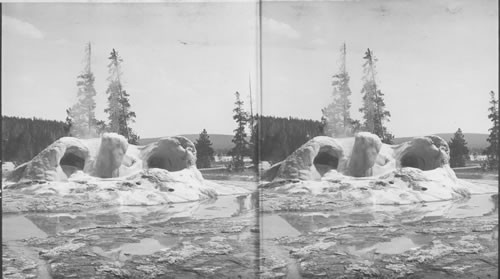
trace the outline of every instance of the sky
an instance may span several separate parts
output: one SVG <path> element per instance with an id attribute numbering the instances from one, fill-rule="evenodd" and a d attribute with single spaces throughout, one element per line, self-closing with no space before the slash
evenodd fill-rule
<path id="1" fill-rule="evenodd" d="M 363 55 L 369 47 L 377 58 L 377 84 L 385 96 L 386 109 L 392 114 L 387 127 L 396 137 L 426 135 L 436 133 L 453 133 L 460 127 L 464 133 L 487 133 L 492 124 L 487 117 L 491 89 L 498 93 L 498 3 L 490 0 L 462 1 L 423 0 L 417 1 L 374 1 L 336 1 L 264 2 L 262 9 L 263 22 L 267 22 L 275 28 L 263 28 L 262 48 L 262 66 L 263 114 L 294 115 L 318 120 L 321 116 L 321 108 L 328 105 L 332 90 L 332 76 L 339 71 L 340 48 L 345 41 L 347 50 L 347 70 L 350 76 L 351 102 L 351 117 L 360 119 Z"/>
<path id="2" fill-rule="evenodd" d="M 263 1 L 260 30 L 257 1 L 196 2 L 85 4 L 58 4 L 10 3 L 2 5 L 2 115 L 64 120 L 68 109 L 76 100 L 76 76 L 84 69 L 84 47 L 89 40 L 92 45 L 92 69 L 96 78 L 97 102 L 97 118 L 105 119 L 108 56 L 112 48 L 116 49 L 124 60 L 122 67 L 124 87 L 131 96 L 130 103 L 137 116 L 134 128 L 142 138 L 194 133 L 206 128 L 209 133 L 232 134 L 237 125 L 232 118 L 236 91 L 240 91 L 248 111 L 250 79 L 255 108 L 265 115 L 305 118 L 319 120 L 322 108 L 327 105 L 332 91 L 331 78 L 339 69 L 340 46 L 345 42 L 347 47 L 347 70 L 351 76 L 351 117 L 360 119 L 363 55 L 367 48 L 371 49 L 377 59 L 377 82 L 385 97 L 386 108 L 392 113 L 388 128 L 395 136 L 412 136 L 455 131 L 460 128 L 467 133 L 487 133 L 491 125 L 487 117 L 490 90 L 498 91 L 498 3 L 492 0 L 461 1 L 427 0 L 415 1 L 375 0 L 371 1 Z M 259 51 L 259 29 L 262 37 Z M 258 80 L 260 69 L 263 80 Z"/>
<path id="3" fill-rule="evenodd" d="M 219 4 L 197 3 L 114 4 L 35 4 L 31 3 L 2 5 L 2 115 L 36 117 L 65 121 L 66 109 L 75 102 L 77 93 L 76 78 L 84 69 L 85 44 L 90 41 L 92 48 L 92 70 L 95 76 L 96 100 L 97 104 L 96 113 L 98 119 L 107 119 L 105 113 L 109 55 L 114 47 L 122 58 L 123 87 L 130 95 L 131 109 L 137 114 L 136 123 L 132 126 L 142 138 L 166 136 L 189 133 L 200 133 L 204 128 L 210 133 L 231 134 L 236 125 L 232 117 L 236 91 L 240 91 L 243 100 L 249 103 L 249 80 L 254 84 L 253 89 L 255 95 L 257 62 L 257 7 L 255 2 L 237 3 L 228 2 Z"/>

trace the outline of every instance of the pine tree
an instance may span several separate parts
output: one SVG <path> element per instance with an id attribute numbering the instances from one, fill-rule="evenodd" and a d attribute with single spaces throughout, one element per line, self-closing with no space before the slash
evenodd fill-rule
<path id="1" fill-rule="evenodd" d="M 494 170 L 498 168 L 499 157 L 498 152 L 499 152 L 498 148 L 499 124 L 498 98 L 495 97 L 495 94 L 492 90 L 490 93 L 490 103 L 491 105 L 489 109 L 489 113 L 488 117 L 492 123 L 492 127 L 489 129 L 490 133 L 487 139 L 489 145 L 485 151 L 485 152 L 488 157 L 488 169 Z"/>
<path id="2" fill-rule="evenodd" d="M 77 77 L 77 87 L 78 85 L 77 101 L 67 113 L 72 122 L 71 129 L 71 134 L 76 137 L 80 137 L 84 138 L 95 137 L 97 134 L 95 128 L 95 121 L 96 123 L 95 112 L 96 104 L 94 98 L 96 96 L 96 92 L 94 85 L 95 78 L 91 70 L 91 45 L 89 42 L 86 47 L 85 64 L 85 68 L 82 74 Z"/>
<path id="3" fill-rule="evenodd" d="M 110 130 L 107 125 L 105 121 L 101 120 L 97 120 L 99 121 L 96 121 L 96 130 L 98 134 L 102 134 L 109 131 Z"/>
<path id="4" fill-rule="evenodd" d="M 373 52 L 368 48 L 363 59 L 365 59 L 365 63 L 363 65 L 363 71 L 364 75 L 363 78 L 364 84 L 361 92 L 363 94 L 363 105 L 360 110 L 363 114 L 364 123 L 363 124 L 363 130 L 370 132 L 379 136 L 384 143 L 392 143 L 394 136 L 388 132 L 384 124 L 385 121 L 389 121 L 390 112 L 385 109 L 385 103 L 383 99 L 384 94 L 377 88 L 376 77 L 376 69 L 375 62 L 378 60 L 373 56 Z"/>
<path id="5" fill-rule="evenodd" d="M 244 102 L 241 101 L 239 92 L 235 92 L 236 100 L 235 104 L 236 106 L 233 110 L 234 113 L 233 118 L 237 124 L 237 128 L 234 130 L 235 134 L 232 141 L 235 145 L 230 152 L 233 158 L 234 169 L 240 171 L 244 169 L 244 156 L 248 155 L 249 151 L 247 137 L 245 130 L 248 120 L 248 114 L 244 111 L 243 106 Z"/>
<path id="6" fill-rule="evenodd" d="M 139 138 L 133 131 L 129 125 L 131 122 L 135 122 L 136 113 L 130 110 L 129 95 L 125 90 L 123 90 L 121 79 L 121 64 L 123 61 L 120 57 L 117 51 L 113 48 L 109 58 L 110 62 L 108 66 L 109 75 L 108 80 L 109 84 L 106 92 L 108 95 L 108 106 L 105 110 L 108 115 L 109 123 L 107 126 L 107 130 L 113 132 L 123 135 L 131 144 L 137 144 Z"/>
<path id="7" fill-rule="evenodd" d="M 73 122 L 71 114 L 71 108 L 67 108 L 69 109 L 66 109 L 67 116 L 65 120 L 65 124 L 64 129 L 67 136 L 73 136 L 71 132 L 73 124 Z"/>
<path id="8" fill-rule="evenodd" d="M 353 135 L 353 121 L 350 116 L 350 111 L 351 103 L 350 99 L 351 91 L 349 87 L 349 82 L 350 78 L 348 73 L 346 70 L 346 44 L 344 43 L 341 50 L 341 59 L 339 72 L 333 76 L 332 84 L 333 88 L 332 97 L 333 101 L 326 107 L 322 111 L 322 131 L 324 135 L 338 137 Z"/>
<path id="9" fill-rule="evenodd" d="M 448 143 L 450 150 L 450 165 L 452 168 L 455 167 L 464 167 L 466 161 L 469 157 L 469 151 L 467 147 L 467 142 L 466 142 L 463 134 L 460 128 L 455 133 L 453 138 Z"/>
<path id="10" fill-rule="evenodd" d="M 212 143 L 206 130 L 204 128 L 203 130 L 200 134 L 195 144 L 196 149 L 197 153 L 197 163 L 196 163 L 198 168 L 209 168 L 211 167 L 211 163 L 214 159 L 214 151 L 212 147 Z"/>

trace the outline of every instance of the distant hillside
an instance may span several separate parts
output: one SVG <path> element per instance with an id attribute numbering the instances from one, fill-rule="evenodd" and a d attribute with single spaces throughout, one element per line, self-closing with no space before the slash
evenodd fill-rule
<path id="1" fill-rule="evenodd" d="M 489 144 L 487 141 L 488 135 L 489 134 L 469 133 L 464 133 L 464 136 L 467 143 L 469 150 L 474 151 L 478 151 L 486 148 Z M 448 142 L 449 142 L 454 135 L 454 133 L 441 133 L 437 134 L 434 134 L 442 138 Z M 399 138 L 395 138 L 393 143 L 398 144 L 407 141 L 413 138 L 414 137 L 403 137 Z"/>
<path id="2" fill-rule="evenodd" d="M 212 147 L 215 151 L 217 153 L 221 153 L 225 154 L 226 153 L 231 149 L 233 148 L 234 144 L 232 143 L 233 135 L 217 134 L 209 134 L 210 139 L 213 144 Z M 145 145 L 156 141 L 160 138 L 146 138 L 144 139 L 140 139 L 139 141 L 139 145 Z M 179 135 L 185 137 L 192 141 L 194 144 L 199 137 L 199 134 L 185 134 L 183 135 Z"/>

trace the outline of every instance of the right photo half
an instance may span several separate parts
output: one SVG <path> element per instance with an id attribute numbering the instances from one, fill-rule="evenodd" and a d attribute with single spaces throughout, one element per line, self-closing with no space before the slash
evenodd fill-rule
<path id="1" fill-rule="evenodd" d="M 255 143 L 259 167 L 260 278 L 498 278 L 498 2 L 490 0 L 466 1 L 400 1 L 376 0 L 369 1 L 260 1 L 260 109 L 256 129 L 259 140 Z"/>

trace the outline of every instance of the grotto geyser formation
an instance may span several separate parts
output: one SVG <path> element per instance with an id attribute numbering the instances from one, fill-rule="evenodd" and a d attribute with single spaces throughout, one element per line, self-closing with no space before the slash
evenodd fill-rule
<path id="1" fill-rule="evenodd" d="M 193 143 L 184 137 L 167 137 L 145 146 L 130 145 L 123 136 L 113 133 L 104 133 L 100 139 L 79 139 L 71 137 L 64 137 L 58 140 L 41 152 L 30 161 L 16 168 L 9 176 L 9 180 L 17 181 L 25 179 L 55 181 L 65 181 L 78 171 L 90 176 L 100 178 L 116 178 L 123 177 L 143 169 L 158 168 L 173 172 L 191 168 L 196 169 L 196 150 Z"/>
<path id="2" fill-rule="evenodd" d="M 418 202 L 446 200 L 466 197 L 471 194 L 497 191 L 488 186 L 474 184 L 457 178 L 454 172 L 449 165 L 449 147 L 445 140 L 437 136 L 416 137 L 409 141 L 396 145 L 383 144 L 377 135 L 365 132 L 361 132 L 350 138 L 335 138 L 324 136 L 315 137 L 307 142 L 281 162 L 274 165 L 264 174 L 264 178 L 270 182 L 261 186 L 271 192 L 290 195 L 301 194 L 325 197 L 331 200 L 351 201 L 356 203 L 379 204 L 401 204 Z"/>
<path id="3" fill-rule="evenodd" d="M 395 169 L 405 167 L 411 167 L 426 171 L 431 170 L 448 165 L 449 157 L 449 149 L 447 144 L 442 138 L 435 136 L 418 137 L 399 145 L 384 145 L 376 135 L 362 131 L 354 137 L 348 138 L 334 138 L 323 136 L 316 137 L 307 142 L 282 162 L 273 167 L 277 169 L 276 176 L 271 179 L 281 179 L 319 180 L 332 171 L 346 176 L 359 177 L 368 177 L 380 175 Z"/>
<path id="4" fill-rule="evenodd" d="M 219 195 L 249 193 L 246 189 L 228 185 L 221 185 L 204 179 L 196 166 L 196 148 L 189 139 L 179 136 L 162 138 L 148 145 L 140 146 L 129 144 L 123 136 L 113 133 L 105 133 L 100 138 L 82 139 L 67 137 L 60 138 L 41 152 L 30 161 L 23 164 L 6 174 L 6 182 L 2 186 L 4 190 L 4 207 L 7 211 L 38 210 L 41 198 L 49 197 L 52 204 L 47 206 L 52 207 L 69 206 L 70 210 L 74 204 L 81 204 L 85 207 L 108 205 L 152 205 L 191 201 L 215 197 Z M 34 195 L 32 199 L 25 198 L 23 202 L 15 199 L 9 199 L 9 195 L 19 195 L 23 197 Z M 59 206 L 57 201 L 59 197 L 61 201 Z"/>

